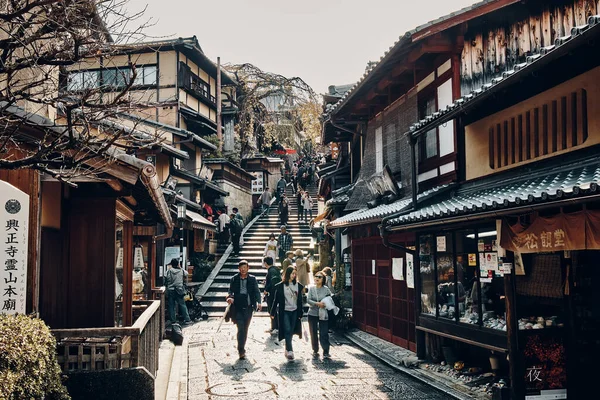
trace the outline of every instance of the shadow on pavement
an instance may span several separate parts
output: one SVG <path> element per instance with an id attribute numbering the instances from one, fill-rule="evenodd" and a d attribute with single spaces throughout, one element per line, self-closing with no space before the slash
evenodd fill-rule
<path id="1" fill-rule="evenodd" d="M 234 363 L 222 363 L 215 361 L 217 365 L 221 368 L 220 373 L 225 376 L 230 376 L 233 381 L 241 381 L 246 374 L 254 372 L 255 370 L 253 363 L 247 360 L 241 360 L 237 359 Z"/>

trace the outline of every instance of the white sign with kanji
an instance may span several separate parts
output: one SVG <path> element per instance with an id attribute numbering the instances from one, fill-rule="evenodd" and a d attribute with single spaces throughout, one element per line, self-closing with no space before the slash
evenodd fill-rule
<path id="1" fill-rule="evenodd" d="M 1 236 L 2 250 L 0 254 L 0 313 L 9 314 L 24 314 L 26 310 L 27 272 L 28 233 L 29 213 L 29 196 L 20 190 L 4 181 L 0 181 L 0 200 Z"/>

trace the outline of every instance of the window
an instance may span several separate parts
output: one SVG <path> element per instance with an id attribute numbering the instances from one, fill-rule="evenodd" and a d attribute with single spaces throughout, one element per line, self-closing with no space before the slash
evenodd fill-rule
<path id="1" fill-rule="evenodd" d="M 580 89 L 555 98 L 543 104 L 492 122 L 488 129 L 489 151 L 488 155 L 490 168 L 495 169 L 510 166 L 514 164 L 535 159 L 542 156 L 570 149 L 582 144 L 588 139 L 588 106 L 587 93 L 585 89 Z"/>
<path id="2" fill-rule="evenodd" d="M 137 68 L 137 75 L 134 82 L 134 85 L 156 85 L 157 81 L 157 66 L 144 66 Z"/>
<path id="3" fill-rule="evenodd" d="M 421 310 L 422 314 L 461 323 L 477 325 L 496 330 L 506 330 L 504 288 L 503 274 L 499 266 L 496 231 L 491 227 L 486 229 L 458 231 L 451 233 L 440 233 L 433 235 L 424 235 L 420 237 L 420 254 Z"/>
<path id="4" fill-rule="evenodd" d="M 420 160 L 424 161 L 437 155 L 438 154 L 437 147 L 437 128 L 434 128 L 423 135 L 420 140 Z M 436 111 L 436 97 L 434 92 L 422 102 L 419 105 L 419 119 L 422 119 L 432 114 Z"/>
<path id="5" fill-rule="evenodd" d="M 382 131 L 382 127 L 377 127 L 375 133 L 375 145 L 376 169 L 376 173 L 383 172 L 383 144 Z"/>
<path id="6" fill-rule="evenodd" d="M 100 71 L 80 71 L 76 72 L 69 73 L 67 80 L 67 91 L 78 91 L 82 90 L 95 88 L 99 86 Z"/>
<path id="7" fill-rule="evenodd" d="M 427 235 L 425 236 L 421 236 L 420 241 L 419 261 L 420 261 L 419 269 L 421 277 L 420 281 L 421 287 L 421 313 L 436 316 L 436 298 L 434 270 L 433 247 L 433 235 Z"/>
<path id="8" fill-rule="evenodd" d="M 110 68 L 102 71 L 103 85 L 104 87 L 119 88 L 124 87 L 129 81 L 131 72 L 130 68 Z"/>

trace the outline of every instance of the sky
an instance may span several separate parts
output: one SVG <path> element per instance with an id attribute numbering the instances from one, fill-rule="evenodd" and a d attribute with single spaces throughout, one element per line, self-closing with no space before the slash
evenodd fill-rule
<path id="1" fill-rule="evenodd" d="M 317 93 L 326 93 L 329 85 L 339 85 L 357 82 L 363 74 L 368 61 L 376 61 L 407 31 L 427 22 L 473 4 L 474 0 L 225 0 L 129 0 L 129 12 L 139 11 L 147 7 L 143 18 L 152 20 L 153 26 L 146 29 L 147 40 L 196 36 L 205 54 L 215 62 L 218 55 L 223 63 L 251 63 L 263 70 L 280 74 L 289 77 L 297 76 L 305 80 Z"/>

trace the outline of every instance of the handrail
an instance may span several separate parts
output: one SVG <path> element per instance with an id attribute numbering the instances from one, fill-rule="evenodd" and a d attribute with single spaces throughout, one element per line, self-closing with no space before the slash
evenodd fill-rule
<path id="1" fill-rule="evenodd" d="M 225 263 L 233 250 L 233 245 L 229 243 L 229 245 L 209 275 L 204 283 L 198 291 L 196 296 L 200 298 L 206 294 Z M 269 210 L 271 206 L 276 200 L 276 198 L 273 198 L 270 203 L 268 208 L 264 210 L 248 223 L 244 228 L 240 236 L 243 237 L 247 230 L 252 227 L 254 223 L 264 215 Z"/>
<path id="2" fill-rule="evenodd" d="M 132 327 L 135 329 L 139 329 L 140 333 L 144 329 L 154 314 L 160 307 L 160 301 L 155 300 L 142 314 L 135 322 Z"/>

